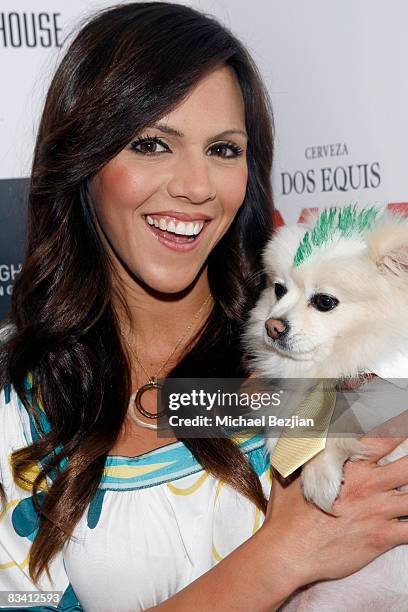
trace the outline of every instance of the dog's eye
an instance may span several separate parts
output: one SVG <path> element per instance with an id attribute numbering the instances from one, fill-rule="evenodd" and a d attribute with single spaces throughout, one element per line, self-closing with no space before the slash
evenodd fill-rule
<path id="1" fill-rule="evenodd" d="M 316 294 L 311 298 L 310 302 L 313 307 L 322 312 L 326 312 L 335 308 L 339 304 L 339 300 L 332 296 L 325 294 Z"/>
<path id="2" fill-rule="evenodd" d="M 275 295 L 277 299 L 278 300 L 282 298 L 287 292 L 287 290 L 285 286 L 283 284 L 279 283 L 275 283 L 274 285 Z"/>

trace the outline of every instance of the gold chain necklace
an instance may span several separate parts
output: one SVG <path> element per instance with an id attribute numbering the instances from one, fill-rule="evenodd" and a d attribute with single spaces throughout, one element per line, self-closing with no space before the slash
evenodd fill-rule
<path id="1" fill-rule="evenodd" d="M 212 296 L 211 292 L 205 300 L 191 322 L 187 327 L 184 333 L 177 342 L 172 351 L 153 376 L 150 376 L 139 359 L 135 350 L 134 355 L 136 360 L 143 370 L 148 378 L 148 382 L 136 390 L 132 395 L 130 399 L 130 406 L 135 408 L 144 416 L 149 419 L 158 419 L 166 413 L 165 409 L 159 412 L 155 413 L 150 412 L 143 407 L 141 401 L 142 394 L 150 389 L 155 388 L 160 389 L 161 385 L 157 381 L 157 377 L 159 373 L 165 366 L 173 355 L 201 313 L 207 302 Z M 130 416 L 137 424 L 150 429 L 159 429 L 157 424 L 152 425 L 143 421 L 134 413 L 130 412 Z M 130 349 L 130 346 L 128 342 L 127 343 Z"/>

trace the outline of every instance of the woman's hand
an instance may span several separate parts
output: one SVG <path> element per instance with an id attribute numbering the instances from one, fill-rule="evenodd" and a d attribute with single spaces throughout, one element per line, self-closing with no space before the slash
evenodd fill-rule
<path id="1" fill-rule="evenodd" d="M 210 608 L 222 612 L 248 612 L 271 612 L 279 608 L 298 588 L 319 580 L 341 578 L 353 573 L 393 546 L 408 542 L 408 522 L 398 520 L 399 516 L 408 515 L 408 494 L 394 489 L 408 482 L 408 456 L 383 466 L 376 464 L 378 460 L 393 450 L 404 438 L 378 438 L 365 436 L 362 440 L 373 450 L 369 460 L 346 463 L 344 481 L 340 495 L 334 505 L 335 516 L 324 512 L 303 498 L 299 477 L 284 488 L 275 477 L 264 523 L 252 536 L 211 569 L 166 601 L 153 608 L 164 612 L 182 612 L 186 611 L 207 612 Z M 383 436 L 393 435 L 391 428 L 383 432 Z"/>
<path id="2" fill-rule="evenodd" d="M 261 529 L 269 546 L 280 548 L 281 561 L 293 577 L 294 585 L 301 586 L 318 580 L 341 578 L 358 570 L 387 550 L 399 544 L 408 543 L 408 523 L 397 518 L 408 514 L 408 493 L 395 490 L 400 486 L 408 483 L 408 456 L 384 465 L 377 465 L 378 460 L 393 450 L 405 438 L 375 437 L 379 435 L 379 428 L 361 439 L 371 451 L 369 459 L 345 463 L 344 484 L 333 508 L 334 515 L 325 513 L 303 498 L 299 477 L 285 487 L 275 477 L 265 521 Z M 383 436 L 388 434 L 383 427 Z"/>

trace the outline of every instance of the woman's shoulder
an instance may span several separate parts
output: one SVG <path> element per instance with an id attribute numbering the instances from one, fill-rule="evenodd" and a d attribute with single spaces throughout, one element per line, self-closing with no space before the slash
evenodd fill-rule
<path id="1" fill-rule="evenodd" d="M 33 441 L 32 428 L 30 417 L 21 400 L 11 384 L 7 383 L 4 387 L 0 389 L 0 480 L 6 488 L 13 486 L 13 480 L 11 475 L 10 460 L 11 456 L 14 451 L 30 445 Z"/>
<path id="2" fill-rule="evenodd" d="M 38 531 L 38 516 L 33 500 L 31 487 L 29 485 L 40 471 L 36 465 L 29 466 L 24 474 L 27 479 L 27 484 L 20 479 L 15 481 L 10 458 L 14 451 L 30 445 L 33 440 L 32 424 L 28 413 L 12 385 L 7 383 L 0 391 L 0 481 L 4 495 L 3 502 L 0 506 L 0 553 L 2 576 L 0 581 L 4 591 L 33 591 L 33 584 L 28 572 L 28 564 L 31 545 Z M 45 573 L 41 575 L 39 583 L 41 591 L 60 591 L 62 596 L 58 607 L 47 606 L 47 610 L 60 610 L 66 612 L 82 611 L 82 608 L 69 582 L 64 566 L 62 554 L 58 553 L 50 563 L 51 582 Z M 40 485 L 40 498 L 43 494 L 44 487 Z"/>
<path id="3" fill-rule="evenodd" d="M 27 408 L 11 382 L 6 382 L 0 389 L 0 481 L 5 489 L 13 493 L 16 486 L 12 473 L 11 460 L 13 452 L 29 446 L 34 442 L 40 439 L 42 435 L 50 430 L 50 425 L 43 408 L 40 403 L 34 400 L 31 393 L 32 381 L 32 375 L 29 371 L 24 378 L 25 390 L 30 409 Z M 36 468 L 27 467 L 27 471 L 34 475 Z"/>

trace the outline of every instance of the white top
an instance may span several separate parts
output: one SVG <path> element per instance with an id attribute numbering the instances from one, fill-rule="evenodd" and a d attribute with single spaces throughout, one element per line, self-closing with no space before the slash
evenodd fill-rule
<path id="1" fill-rule="evenodd" d="M 62 603 L 42 603 L 36 594 L 19 608 L 40 612 L 52 610 L 95 612 L 126 612 L 146 609 L 167 599 L 213 566 L 254 533 L 263 522 L 264 516 L 249 500 L 205 471 L 182 442 L 176 442 L 135 457 L 108 456 L 98 491 L 74 530 L 73 536 L 51 562 L 50 569 L 53 585 L 43 574 L 40 583 L 43 590 L 58 590 L 63 592 Z M 37 591 L 28 574 L 28 552 L 37 531 L 36 523 L 37 517 L 29 490 L 24 490 L 14 482 L 10 469 L 9 458 L 12 451 L 28 445 L 39 436 L 34 423 L 11 384 L 0 391 L 0 479 L 5 489 L 7 500 L 6 511 L 0 514 L 0 592 L 20 590 Z M 240 437 L 240 446 L 259 476 L 266 496 L 270 490 L 269 463 L 261 435 Z M 45 432 L 50 429 L 42 407 L 35 403 Z M 3 599 L 0 609 L 7 605 Z M 27 377 L 26 388 L 31 388 Z"/>

